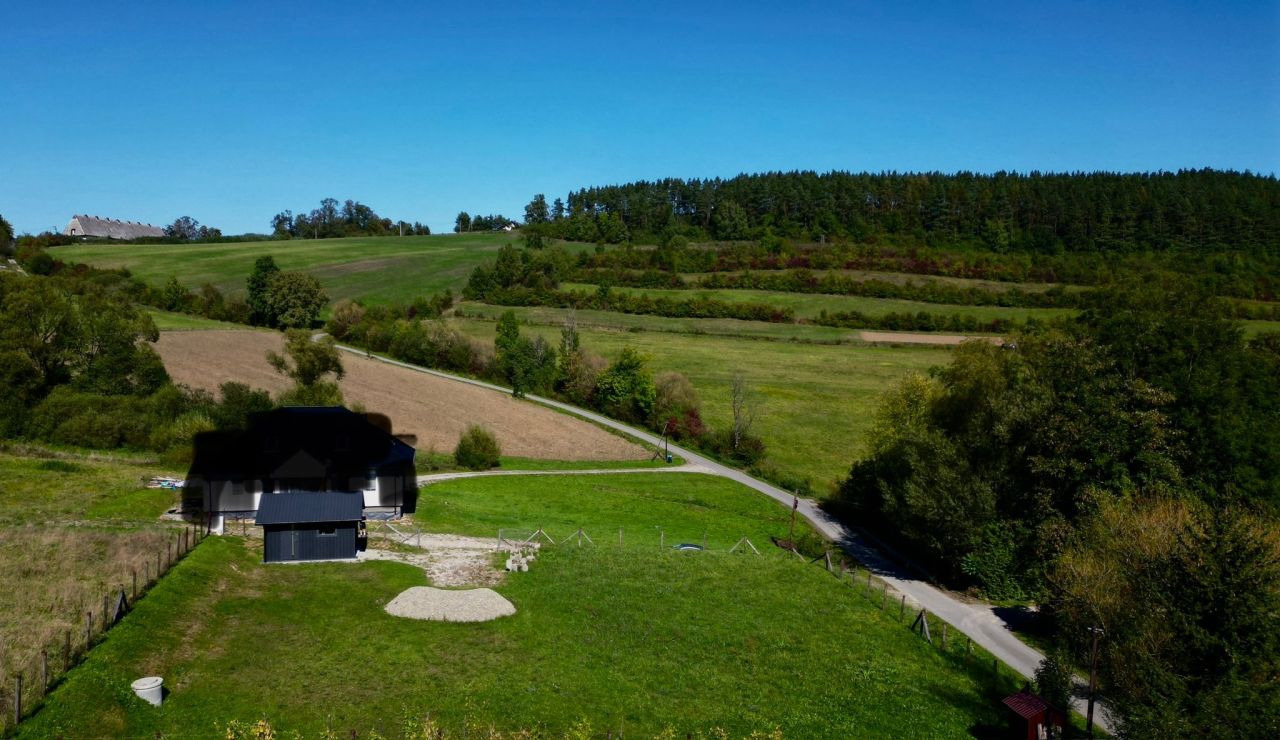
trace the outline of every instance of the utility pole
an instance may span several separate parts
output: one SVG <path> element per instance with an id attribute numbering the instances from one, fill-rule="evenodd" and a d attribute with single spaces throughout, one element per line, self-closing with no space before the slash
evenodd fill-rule
<path id="1" fill-rule="evenodd" d="M 1103 628 L 1090 626 L 1088 629 L 1092 636 L 1092 641 L 1090 653 L 1090 676 L 1086 723 L 1086 731 L 1089 738 L 1094 738 L 1093 722 L 1097 679 L 1097 663 L 1099 640 L 1104 633 Z"/>

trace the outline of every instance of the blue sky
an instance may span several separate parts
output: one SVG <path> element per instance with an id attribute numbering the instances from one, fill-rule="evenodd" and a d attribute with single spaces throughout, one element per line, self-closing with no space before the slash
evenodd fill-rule
<path id="1" fill-rule="evenodd" d="M 383 215 L 449 229 L 458 210 L 520 214 L 537 191 L 553 198 L 578 187 L 668 176 L 707 177 L 768 170 L 1144 170 L 1207 166 L 1280 172 L 1280 3 L 968 3 L 852 2 L 610 3 L 238 2 L 12 2 L 0 9 L 0 211 L 20 232 L 62 227 L 73 212 L 163 223 L 185 214 L 230 233 L 269 230 L 270 216 L 283 209 L 310 210 L 325 196 L 362 200 Z"/>

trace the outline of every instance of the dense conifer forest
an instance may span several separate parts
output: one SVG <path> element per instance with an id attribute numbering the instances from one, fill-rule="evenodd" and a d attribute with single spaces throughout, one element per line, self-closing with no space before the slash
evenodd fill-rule
<path id="1" fill-rule="evenodd" d="M 729 179 L 667 179 L 579 189 L 549 208 L 539 195 L 527 221 L 548 224 L 547 235 L 568 238 L 614 236 L 639 242 L 659 240 L 663 234 L 678 233 L 690 239 L 742 240 L 774 235 L 819 241 L 835 238 L 865 241 L 891 235 L 916 245 L 970 246 L 1000 252 L 1123 252 L 1184 249 L 1241 251 L 1247 254 L 1274 256 L 1280 248 L 1280 185 L 1274 176 L 1206 169 L 1148 173 L 921 173 L 779 172 L 739 175 Z"/>

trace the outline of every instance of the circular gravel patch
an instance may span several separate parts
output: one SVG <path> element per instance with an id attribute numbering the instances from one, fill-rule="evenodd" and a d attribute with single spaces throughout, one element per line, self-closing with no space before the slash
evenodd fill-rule
<path id="1" fill-rule="evenodd" d="M 455 622 L 474 622 L 487 621 L 517 613 L 514 605 L 500 594 L 488 588 L 461 590 L 447 590 L 430 587 L 412 587 L 401 593 L 386 605 L 385 610 L 391 615 L 415 619 Z"/>

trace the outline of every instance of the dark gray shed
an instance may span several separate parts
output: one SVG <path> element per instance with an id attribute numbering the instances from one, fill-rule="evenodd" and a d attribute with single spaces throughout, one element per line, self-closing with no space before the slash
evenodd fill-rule
<path id="1" fill-rule="evenodd" d="M 363 516 L 363 496 L 359 493 L 335 492 L 294 492 L 262 495 L 257 513 L 256 523 L 264 528 L 264 562 L 280 562 L 355 558 L 358 547 L 358 529 Z"/>

